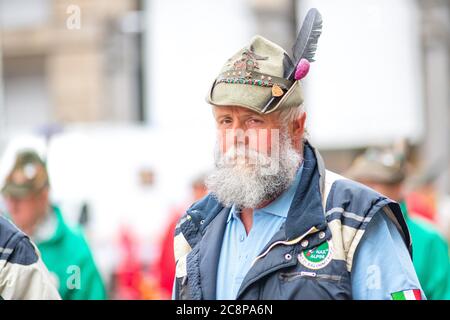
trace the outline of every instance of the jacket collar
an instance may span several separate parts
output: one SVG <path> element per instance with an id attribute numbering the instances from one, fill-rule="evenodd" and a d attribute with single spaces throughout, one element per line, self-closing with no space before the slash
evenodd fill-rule
<path id="1" fill-rule="evenodd" d="M 210 300 L 216 299 L 216 285 L 218 264 L 220 256 L 223 235 L 224 235 L 226 224 L 226 220 L 230 210 L 229 208 L 223 208 L 216 217 L 217 221 L 209 226 L 206 230 L 199 247 L 199 260 L 200 278 L 202 283 L 201 287 L 203 299 Z"/>
<path id="2" fill-rule="evenodd" d="M 304 167 L 301 179 L 296 191 L 289 210 L 286 225 L 286 237 L 288 240 L 293 239 L 307 232 L 311 227 L 315 227 L 320 230 L 326 229 L 327 224 L 322 203 L 323 201 L 324 169 L 323 163 L 320 156 L 317 151 L 307 142 L 304 145 Z"/>

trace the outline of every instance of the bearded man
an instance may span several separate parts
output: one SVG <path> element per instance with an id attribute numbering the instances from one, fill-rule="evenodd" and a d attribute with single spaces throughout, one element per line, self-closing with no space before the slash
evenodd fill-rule
<path id="1" fill-rule="evenodd" d="M 425 299 L 410 258 L 410 240 L 409 233 L 398 204 L 362 185 L 325 170 L 321 156 L 305 137 L 306 114 L 303 108 L 303 97 L 300 80 L 306 75 L 309 65 L 308 54 L 297 56 L 293 62 L 281 47 L 260 36 L 255 36 L 250 43 L 228 60 L 211 87 L 207 99 L 212 108 L 218 135 L 215 170 L 207 179 L 208 195 L 191 206 L 180 220 L 175 230 L 174 247 L 176 269 L 173 296 L 177 299 Z"/>

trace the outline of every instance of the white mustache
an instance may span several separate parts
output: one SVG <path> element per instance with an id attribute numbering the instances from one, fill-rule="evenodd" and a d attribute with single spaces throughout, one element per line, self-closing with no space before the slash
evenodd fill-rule
<path id="1" fill-rule="evenodd" d="M 233 146 L 227 150 L 225 154 L 221 154 L 216 164 L 220 166 L 227 165 L 233 165 L 252 164 L 256 164 L 264 166 L 270 165 L 271 162 L 278 159 L 278 156 L 275 160 L 264 152 L 259 152 L 243 144 L 239 144 L 241 145 Z"/>

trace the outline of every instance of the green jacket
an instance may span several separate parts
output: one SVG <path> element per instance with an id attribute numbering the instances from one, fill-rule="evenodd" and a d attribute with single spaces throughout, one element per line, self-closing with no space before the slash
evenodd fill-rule
<path id="1" fill-rule="evenodd" d="M 450 262 L 449 258 L 448 245 L 446 241 L 432 225 L 420 219 L 409 217 L 408 211 L 405 202 L 401 202 L 400 205 L 410 232 L 412 240 L 413 263 L 423 290 L 429 300 L 450 300 Z"/>
<path id="2" fill-rule="evenodd" d="M 58 290 L 63 300 L 98 299 L 106 299 L 106 294 L 104 284 L 95 264 L 90 250 L 81 230 L 70 228 L 64 221 L 60 209 L 54 206 L 53 211 L 57 218 L 57 226 L 53 235 L 50 239 L 36 243 L 40 252 L 43 260 L 49 271 L 57 276 L 59 283 Z"/>

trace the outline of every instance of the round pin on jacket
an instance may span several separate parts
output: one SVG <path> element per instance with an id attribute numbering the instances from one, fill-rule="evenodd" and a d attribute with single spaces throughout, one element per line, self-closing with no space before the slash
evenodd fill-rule
<path id="1" fill-rule="evenodd" d="M 327 241 L 314 248 L 308 250 L 304 250 L 298 255 L 298 259 L 301 264 L 306 267 L 310 269 L 315 269 L 313 270 L 321 269 L 328 265 L 331 262 L 333 250 L 332 249 L 332 245 L 330 241 Z"/>

